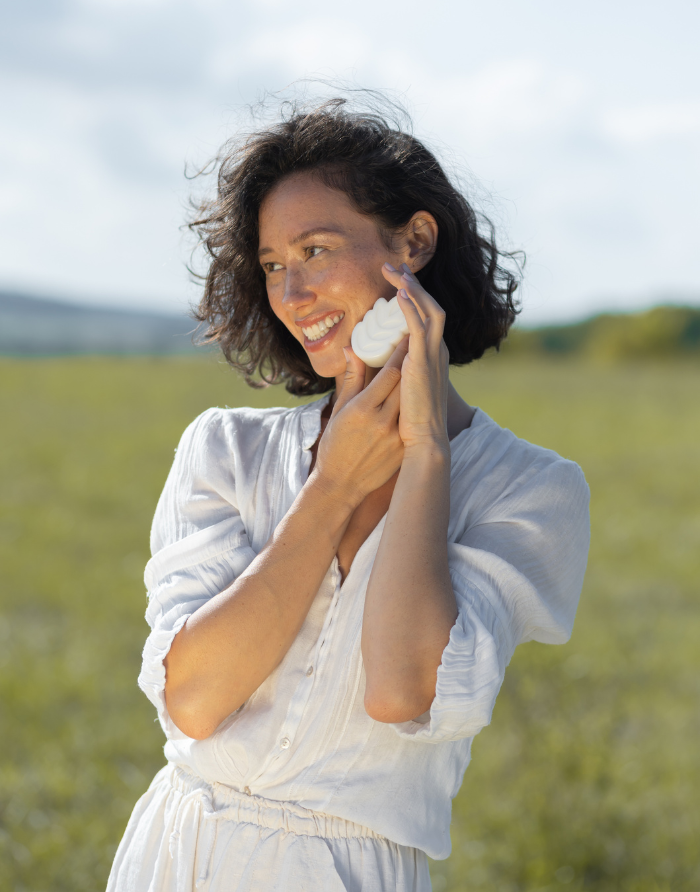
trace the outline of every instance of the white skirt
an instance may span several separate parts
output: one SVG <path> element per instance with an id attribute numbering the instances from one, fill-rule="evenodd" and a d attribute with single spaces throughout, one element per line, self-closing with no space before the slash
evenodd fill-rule
<path id="1" fill-rule="evenodd" d="M 429 892 L 431 886 L 426 855 L 418 849 L 401 846 L 360 825 L 291 804 L 240 793 L 222 784 L 211 785 L 173 765 L 167 765 L 157 774 L 148 790 L 136 805 L 117 852 L 107 886 L 108 892 L 302 892 Z"/>

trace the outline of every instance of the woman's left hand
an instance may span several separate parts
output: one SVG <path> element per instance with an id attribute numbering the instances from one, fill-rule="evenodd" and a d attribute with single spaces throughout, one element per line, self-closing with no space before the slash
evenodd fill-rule
<path id="1" fill-rule="evenodd" d="M 413 447 L 450 449 L 447 428 L 447 403 L 449 379 L 449 352 L 443 338 L 445 312 L 420 284 L 404 263 L 398 271 L 385 264 L 382 269 L 383 276 L 398 290 L 398 303 L 404 314 L 409 329 L 408 349 L 401 367 L 399 433 L 406 449 L 413 451 Z M 406 351 L 405 340 L 396 349 Z"/>

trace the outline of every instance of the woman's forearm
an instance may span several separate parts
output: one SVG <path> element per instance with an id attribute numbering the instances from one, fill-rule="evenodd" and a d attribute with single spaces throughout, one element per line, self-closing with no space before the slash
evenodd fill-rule
<path id="1" fill-rule="evenodd" d="M 229 588 L 209 600 L 190 617 L 175 638 L 166 660 L 166 702 L 173 721 L 187 735 L 199 739 L 209 736 L 224 719 L 244 703 L 279 664 L 294 641 L 341 542 L 351 516 L 367 494 L 377 489 L 393 476 L 401 463 L 403 444 L 398 431 L 400 356 L 391 360 L 365 388 L 365 367 L 352 353 L 328 424 L 319 443 L 315 467 L 295 502 L 261 553 Z"/>
<path id="2" fill-rule="evenodd" d="M 280 663 L 298 633 L 337 549 L 355 505 L 352 495 L 332 488 L 314 472 L 270 540 L 244 573 L 227 589 L 212 598 L 191 616 L 175 638 L 166 659 L 166 702 L 171 717 L 180 730 L 192 738 L 202 739 L 210 735 L 224 718 L 240 707 Z"/>
<path id="3" fill-rule="evenodd" d="M 457 614 L 457 608 L 449 574 L 447 555 L 447 533 L 449 518 L 450 452 L 446 443 L 407 449 L 395 489 L 367 590 L 362 633 L 362 650 L 366 676 L 365 706 L 369 714 L 378 721 L 400 722 L 415 718 L 427 710 L 434 699 L 437 670 Z"/>

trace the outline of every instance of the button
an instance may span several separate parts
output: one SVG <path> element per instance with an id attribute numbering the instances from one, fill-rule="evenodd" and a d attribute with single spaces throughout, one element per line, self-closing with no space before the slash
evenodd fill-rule
<path id="1" fill-rule="evenodd" d="M 290 745 L 290 741 L 289 738 L 285 737 L 280 740 L 280 745 L 282 749 L 288 749 Z"/>
<path id="2" fill-rule="evenodd" d="M 244 787 L 244 791 L 247 795 L 251 795 L 251 790 L 249 786 Z"/>
<path id="3" fill-rule="evenodd" d="M 306 675 L 307 677 L 312 675 L 314 671 L 314 670 L 313 666 L 309 666 L 306 672 Z"/>

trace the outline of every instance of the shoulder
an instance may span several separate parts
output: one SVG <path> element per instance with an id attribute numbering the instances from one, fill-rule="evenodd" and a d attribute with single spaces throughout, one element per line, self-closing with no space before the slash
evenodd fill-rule
<path id="1" fill-rule="evenodd" d="M 247 407 L 227 408 L 211 407 L 195 418 L 184 431 L 177 450 L 178 454 L 184 449 L 192 449 L 200 453 L 254 453 L 270 436 L 276 429 L 289 423 L 302 407 L 297 406 L 292 408 L 284 407 L 257 409 Z"/>
<path id="2" fill-rule="evenodd" d="M 203 412 L 192 421 L 185 430 L 183 438 L 208 440 L 240 433 L 253 433 L 270 428 L 278 420 L 296 410 L 282 407 L 263 409 L 256 409 L 245 407 L 229 408 L 211 407 Z"/>
<path id="3" fill-rule="evenodd" d="M 282 407 L 269 409 L 231 408 L 213 407 L 200 414 L 186 428 L 175 451 L 175 456 L 168 481 L 169 486 L 181 493 L 212 492 L 225 493 L 227 499 L 232 500 L 240 472 L 246 471 L 254 474 L 269 441 L 279 439 L 281 430 L 287 427 L 296 410 Z"/>
<path id="4" fill-rule="evenodd" d="M 587 562 L 590 539 L 589 489 L 579 465 L 551 450 L 521 439 L 480 412 L 473 438 L 465 437 L 456 445 L 451 496 L 454 512 L 451 516 L 451 567 L 483 592 L 492 594 L 491 602 L 502 607 L 512 626 L 514 642 L 534 639 L 548 643 L 563 643 L 570 635 Z"/>
<path id="5" fill-rule="evenodd" d="M 221 522 L 239 510 L 240 494 L 246 479 L 256 480 L 267 442 L 276 440 L 280 426 L 286 429 L 298 408 L 284 407 L 260 410 L 245 408 L 215 408 L 206 409 L 189 424 L 182 435 L 168 476 L 157 506 L 151 533 L 151 547 L 154 554 L 167 545 Z"/>
<path id="6" fill-rule="evenodd" d="M 499 506 L 522 504 L 555 506 L 559 503 L 588 506 L 589 489 L 582 470 L 577 463 L 551 450 L 518 437 L 511 431 L 500 426 L 481 410 L 477 410 L 472 426 L 453 440 L 452 498 L 472 515 L 472 521 L 478 515 L 497 512 Z"/>

